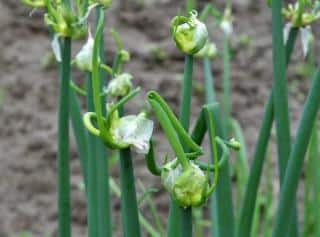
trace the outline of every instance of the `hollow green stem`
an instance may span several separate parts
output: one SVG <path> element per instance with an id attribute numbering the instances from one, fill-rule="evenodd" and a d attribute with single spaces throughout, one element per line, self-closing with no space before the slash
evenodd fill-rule
<path id="1" fill-rule="evenodd" d="M 60 76 L 59 99 L 58 124 L 58 148 L 57 161 L 58 183 L 58 209 L 59 207 L 58 216 L 58 237 L 71 237 L 71 224 L 70 201 L 70 181 L 69 148 L 69 94 L 70 72 L 71 48 L 71 38 L 63 38 L 61 44 L 62 61 L 60 67 Z"/>
<path id="2" fill-rule="evenodd" d="M 290 129 L 290 125 L 288 103 L 288 98 L 286 74 L 286 65 L 285 50 L 283 36 L 282 4 L 281 0 L 277 1 L 272 1 L 272 37 L 273 67 L 273 84 L 272 89 L 274 94 L 273 98 L 274 102 L 274 111 L 276 127 L 276 131 L 278 152 L 278 158 L 280 178 L 280 183 L 281 185 L 285 173 L 288 160 L 290 153 L 291 144 Z M 293 237 L 298 235 L 296 212 L 295 210 L 291 215 L 292 221 L 289 230 L 289 236 Z"/>
<path id="3" fill-rule="evenodd" d="M 196 7 L 197 1 L 198 0 L 186 0 L 186 14 L 189 14 L 192 10 L 196 10 L 197 6 Z"/>
<path id="4" fill-rule="evenodd" d="M 148 95 L 148 101 L 152 108 L 152 109 L 156 116 L 163 130 L 178 159 L 183 169 L 183 170 L 187 170 L 189 167 L 189 162 L 183 149 L 183 147 L 177 134 L 172 124 L 164 110 L 163 110 L 161 106 L 154 98 L 154 93 L 150 92 Z"/>
<path id="5" fill-rule="evenodd" d="M 83 89 L 78 86 L 71 80 L 70 82 L 70 86 L 73 90 L 73 91 L 82 96 L 87 96 L 87 94 L 86 90 Z"/>
<path id="6" fill-rule="evenodd" d="M 105 126 L 103 122 L 102 105 L 101 99 L 100 96 L 100 74 L 99 65 L 100 53 L 102 37 L 102 34 L 104 26 L 104 15 L 102 12 L 100 15 L 99 13 L 99 18 L 97 23 L 97 27 L 94 42 L 93 55 L 93 59 L 92 63 L 93 67 L 92 74 L 92 79 L 93 99 L 94 103 L 95 111 L 97 115 L 97 119 L 98 127 L 100 131 L 100 135 L 103 140 L 103 134 L 104 136 L 106 130 Z M 102 8 L 99 10 L 102 11 Z"/>
<path id="7" fill-rule="evenodd" d="M 215 167 L 213 181 L 212 180 L 213 184 L 211 185 L 215 187 L 217 183 L 219 174 L 218 159 L 218 152 L 216 142 L 216 135 L 213 118 L 213 113 L 214 109 L 218 106 L 216 104 L 215 107 L 210 107 L 208 106 L 204 108 L 207 126 L 208 131 L 209 131 L 210 146 L 212 157 L 211 155 L 212 159 L 211 162 L 213 163 Z"/>
<path id="8" fill-rule="evenodd" d="M 213 78 L 211 70 L 211 64 L 210 59 L 206 57 L 203 61 L 204 73 L 204 83 L 206 92 L 205 95 L 205 99 L 206 103 L 211 103 L 215 101 L 214 87 L 213 82 Z"/>
<path id="9" fill-rule="evenodd" d="M 98 218 L 98 231 L 99 237 L 112 237 L 112 232 L 110 200 L 109 179 L 109 163 L 107 157 L 107 153 L 103 143 L 100 139 L 96 141 L 97 143 L 97 182 L 98 192 L 97 196 L 98 208 L 97 212 Z M 102 32 L 99 47 L 99 55 L 100 61 L 98 66 L 99 72 L 99 78 L 103 79 L 106 76 L 105 73 L 100 66 L 102 61 L 103 64 L 105 60 L 104 44 L 104 40 Z M 99 98 L 102 105 L 101 109 L 103 117 L 106 115 L 105 97 L 100 95 L 103 88 L 104 84 L 102 80 L 100 80 L 99 89 Z M 102 6 L 98 6 L 96 12 L 96 24 L 99 29 L 99 21 L 104 18 L 104 10 Z"/>
<path id="10" fill-rule="evenodd" d="M 120 149 L 120 179 L 121 199 L 120 197 L 121 203 L 121 216 L 123 227 L 123 236 L 126 237 L 136 236 L 139 237 L 141 236 L 140 232 L 139 217 L 137 204 L 136 191 L 135 187 L 132 160 L 130 148 Z M 123 116 L 123 109 L 122 106 L 119 110 L 119 116 Z"/>
<path id="11" fill-rule="evenodd" d="M 232 204 L 231 185 L 229 174 L 229 165 L 227 161 L 220 167 L 219 174 L 219 181 L 217 187 L 217 192 L 213 193 L 211 200 L 211 226 L 212 224 L 211 232 L 211 236 L 230 237 L 234 237 L 234 217 Z M 211 103 L 215 102 L 215 99 L 213 85 L 213 79 L 211 74 L 210 63 L 208 59 L 207 62 L 204 62 L 204 75 L 205 87 L 205 93 L 206 103 Z M 224 138 L 225 136 L 224 129 L 222 124 L 220 120 L 220 114 L 219 107 L 215 107 L 215 108 L 212 112 L 217 136 Z M 222 151 L 218 150 L 218 156 L 221 157 L 221 152 Z"/>
<path id="12" fill-rule="evenodd" d="M 72 88 L 70 88 L 70 115 L 72 123 L 74 136 L 76 142 L 78 155 L 80 159 L 80 163 L 83 176 L 83 180 L 85 185 L 85 189 L 87 193 L 87 161 L 88 163 L 87 154 L 87 150 L 86 131 L 84 125 L 83 126 L 82 116 L 79 103 L 78 102 L 75 94 Z"/>
<path id="13" fill-rule="evenodd" d="M 180 120 L 181 124 L 187 132 L 188 132 L 190 120 L 190 112 L 192 92 L 192 86 L 193 64 L 193 56 L 189 55 L 187 55 L 185 59 L 184 72 L 184 76 L 182 90 L 181 104 L 179 120 Z M 186 209 L 180 208 L 180 222 L 179 227 L 180 231 L 180 237 L 192 237 L 192 208 L 190 207 Z M 170 218 L 169 216 L 169 221 L 173 221 Z"/>
<path id="14" fill-rule="evenodd" d="M 162 237 L 155 229 L 147 220 L 139 211 L 139 220 L 141 224 L 150 235 L 150 236 L 155 237 Z M 121 193 L 120 189 L 113 179 L 111 177 L 109 181 L 111 190 L 119 199 L 121 197 Z"/>
<path id="15" fill-rule="evenodd" d="M 223 57 L 223 107 L 224 129 L 227 135 L 229 131 L 230 111 L 231 107 L 230 102 L 231 97 L 230 90 L 230 40 L 228 36 L 225 36 L 224 40 Z"/>
<path id="16" fill-rule="evenodd" d="M 264 162 L 266 154 L 268 143 L 270 136 L 272 125 L 274 117 L 273 94 L 273 88 L 271 93 L 266 104 L 261 127 L 258 137 L 257 143 L 254 154 L 253 159 L 253 163 L 251 164 L 249 177 L 248 180 L 240 214 L 240 221 L 238 227 L 238 237 L 246 237 L 250 235 L 252 226 L 252 221 L 258 190 Z M 288 65 L 294 46 L 298 30 L 297 28 L 292 28 L 289 34 L 289 37 L 286 46 L 286 64 Z"/>
<path id="17" fill-rule="evenodd" d="M 181 107 L 179 119 L 184 129 L 188 132 L 189 125 L 190 121 L 190 114 L 191 100 L 192 84 L 193 64 L 193 56 L 189 55 L 187 55 L 185 59 L 184 72 L 184 76 L 182 88 Z"/>
<path id="18" fill-rule="evenodd" d="M 88 237 L 94 237 L 98 236 L 98 216 L 97 212 L 98 208 L 97 195 L 98 191 L 97 180 L 97 176 L 96 174 L 98 166 L 97 162 L 98 158 L 97 151 L 97 142 L 99 138 L 94 135 L 90 132 L 87 133 L 87 143 L 88 147 L 87 152 L 87 156 L 89 157 L 88 162 L 88 216 Z M 87 97 L 87 111 L 94 111 L 93 93 L 92 90 L 88 90 Z M 92 88 L 91 73 L 87 73 L 87 88 Z M 96 114 L 92 112 L 88 112 L 94 115 Z"/>
<path id="19" fill-rule="evenodd" d="M 172 125 L 176 131 L 184 145 L 186 146 L 193 151 L 197 152 L 202 153 L 202 148 L 192 140 L 186 130 L 179 121 L 174 114 L 170 108 L 157 92 L 153 91 L 152 91 L 150 92 L 149 93 L 149 97 L 150 97 L 159 104 L 168 117 Z"/>
<path id="20" fill-rule="evenodd" d="M 286 217 L 291 214 L 291 209 L 294 204 L 295 199 L 291 197 L 295 197 L 301 172 L 303 165 L 304 156 L 306 152 L 310 138 L 312 130 L 312 126 L 309 124 L 314 124 L 320 101 L 320 94 L 318 93 L 320 89 L 320 67 L 315 74 L 312 84 L 311 89 L 307 98 L 299 124 L 295 142 L 292 148 L 286 172 L 283 183 L 283 187 L 281 191 L 280 198 L 280 203 L 278 207 L 277 215 L 274 229 L 273 233 L 273 237 L 285 236 L 290 220 Z"/>
<path id="21" fill-rule="evenodd" d="M 236 197 L 236 211 L 237 209 L 236 215 L 239 219 L 241 207 L 241 202 L 245 193 L 245 190 L 249 173 L 249 167 L 247 158 L 245 141 L 244 139 L 242 130 L 240 125 L 236 120 L 232 119 L 230 121 L 232 130 L 237 141 L 239 141 L 241 148 L 236 154 L 237 161 L 235 165 L 236 179 L 237 186 L 236 188 L 237 192 Z"/>
<path id="22" fill-rule="evenodd" d="M 157 166 L 154 156 L 153 143 L 154 142 L 150 141 L 150 148 L 148 153 L 145 157 L 145 160 L 148 168 L 151 173 L 157 176 L 160 176 L 161 174 L 161 168 Z"/>

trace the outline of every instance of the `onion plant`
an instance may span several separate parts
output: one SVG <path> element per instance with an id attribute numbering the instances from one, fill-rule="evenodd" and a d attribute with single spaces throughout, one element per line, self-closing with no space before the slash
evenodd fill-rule
<path id="1" fill-rule="evenodd" d="M 318 142 L 316 117 L 320 101 L 320 68 L 310 71 L 313 75 L 308 96 L 304 105 L 296 136 L 291 145 L 290 117 L 288 105 L 287 78 L 286 72 L 297 36 L 301 34 L 302 50 L 305 56 L 309 55 L 310 64 L 314 65 L 315 60 L 309 50 L 312 37 L 311 24 L 320 17 L 318 1 L 300 0 L 283 8 L 281 0 L 267 1 L 272 11 L 273 84 L 266 105 L 250 170 L 247 164 L 244 139 L 239 124 L 231 117 L 230 62 L 231 58 L 230 49 L 233 33 L 231 0 L 227 2 L 225 11 L 221 12 L 212 4 L 208 4 L 199 16 L 195 10 L 198 1 L 186 0 L 187 16 L 175 15 L 170 24 L 170 32 L 175 45 L 185 56 L 179 116 L 177 117 L 159 93 L 152 90 L 147 93 L 146 101 L 164 133 L 174 155 L 171 160 L 166 156 L 161 167 L 156 162 L 156 147 L 152 140 L 153 121 L 147 118 L 147 114 L 144 110 L 135 115 L 128 115 L 124 106 L 140 92 L 140 87 L 134 87 L 133 76 L 123 70 L 123 64 L 130 59 L 130 55 L 123 47 L 120 37 L 113 28 L 110 32 L 116 43 L 116 52 L 111 67 L 105 63 L 104 45 L 105 11 L 111 4 L 111 0 L 53 0 L 22 0 L 23 3 L 34 8 L 43 8 L 45 12 L 44 19 L 50 30 L 52 38 L 51 45 L 59 67 L 58 140 L 57 163 L 58 187 L 58 237 L 71 237 L 71 219 L 69 149 L 69 119 L 72 124 L 83 176 L 84 192 L 88 213 L 88 237 L 112 237 L 112 224 L 109 188 L 120 198 L 123 237 L 141 237 L 140 224 L 152 236 L 164 236 L 164 230 L 150 198 L 145 198 L 149 192 L 141 185 L 144 198 L 148 201 L 156 225 L 145 218 L 139 210 L 133 163 L 133 150 L 145 156 L 146 167 L 152 175 L 158 176 L 170 199 L 170 205 L 166 237 L 193 237 L 192 211 L 196 207 L 196 233 L 202 236 L 201 221 L 203 217 L 202 208 L 210 198 L 210 209 L 211 237 L 239 237 L 258 236 L 261 213 L 258 208 L 263 204 L 268 208 L 273 206 L 270 183 L 273 173 L 268 169 L 267 196 L 264 200 L 258 191 L 273 122 L 276 124 L 277 151 L 281 186 L 276 218 L 272 220 L 272 211 L 265 213 L 264 237 L 318 236 L 320 232 L 319 212 L 315 211 L 320 209 Z M 214 88 L 211 60 L 217 56 L 217 47 L 209 39 L 208 30 L 204 22 L 208 16 L 213 16 L 223 33 L 223 94 L 221 106 Z M 204 80 L 204 103 L 193 128 L 189 130 L 194 61 L 200 58 L 203 62 Z M 296 211 L 296 194 L 305 156 L 308 149 L 308 157 L 305 184 L 305 200 L 304 231 L 300 233 Z M 108 156 L 110 150 L 119 151 L 120 187 L 109 177 Z M 237 179 L 236 199 L 233 194 L 229 163 L 230 149 L 239 150 L 235 163 Z M 86 85 L 84 89 L 74 83 L 71 79 L 72 65 L 86 73 Z M 87 35 L 87 41 L 72 60 L 71 42 Z M 77 95 L 86 97 L 86 111 L 83 115 Z M 95 27 L 89 27 L 88 16 L 96 9 Z M 205 152 L 201 145 L 208 132 L 210 152 Z M 209 156 L 209 163 L 202 162 L 199 158 L 205 155 Z M 232 134 L 237 139 L 228 139 Z M 90 28 L 95 30 L 93 35 Z"/>

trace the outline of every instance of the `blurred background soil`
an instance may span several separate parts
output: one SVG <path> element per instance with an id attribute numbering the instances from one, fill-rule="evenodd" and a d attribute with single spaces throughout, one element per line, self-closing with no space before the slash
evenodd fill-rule
<path id="1" fill-rule="evenodd" d="M 30 9 L 21 6 L 18 0 L 0 0 L 0 90 L 1 94 L 0 117 L 0 237 L 15 237 L 17 233 L 24 231 L 33 232 L 37 237 L 47 233 L 54 236 L 56 231 L 57 208 L 56 201 L 56 176 L 57 92 L 58 83 L 56 67 L 43 65 L 45 55 L 51 50 L 46 27 L 43 22 L 42 13 L 37 11 L 30 17 Z M 146 92 L 151 89 L 158 90 L 174 109 L 178 113 L 180 81 L 183 65 L 183 56 L 176 49 L 169 35 L 168 26 L 170 20 L 182 6 L 175 0 L 128 0 L 122 7 L 117 0 L 108 12 L 106 22 L 108 28 L 113 27 L 119 32 L 125 48 L 131 53 L 131 62 L 126 64 L 125 71 L 134 75 L 134 84 L 142 87 L 141 100 L 134 100 L 132 106 L 127 107 L 128 112 L 135 113 L 145 105 L 143 99 Z M 234 0 L 235 32 L 232 42 L 234 56 L 231 69 L 232 98 L 232 115 L 241 123 L 248 148 L 248 159 L 251 159 L 265 103 L 269 93 L 272 79 L 271 42 L 271 15 L 263 0 Z M 81 172 L 71 131 L 72 207 L 73 232 L 76 237 L 85 236 L 86 216 L 83 194 L 77 186 L 81 181 Z M 293 63 L 290 67 L 289 79 L 290 107 L 292 121 L 292 134 L 294 134 L 309 81 L 300 77 L 297 71 L 297 64 Z M 168 195 L 161 189 L 160 180 L 147 172 L 142 155 L 134 155 L 135 175 L 148 187 L 155 187 L 160 189 L 159 193 L 153 197 L 159 212 L 165 215 L 168 208 Z M 201 60 L 195 64 L 194 79 L 196 87 L 192 101 L 192 118 L 194 119 L 199 111 L 203 102 L 203 93 Z M 158 126 L 155 132 L 159 162 L 163 159 L 168 147 Z M 213 73 L 217 90 L 221 95 L 222 59 L 218 58 L 213 61 Z M 110 34 L 107 29 L 105 35 L 108 61 L 111 62 L 115 47 Z M 113 196 L 112 208 L 114 215 L 115 229 L 119 229 L 119 200 Z M 218 49 L 222 49 L 222 34 L 218 29 L 214 30 L 209 23 L 211 38 L 217 43 Z M 302 62 L 301 41 L 297 41 L 298 49 L 293 58 L 294 62 Z M 84 74 L 75 71 L 73 78 L 80 83 L 84 81 Z M 248 45 L 241 44 L 239 37 L 244 34 L 251 39 Z M 116 164 L 111 171 L 111 176 L 117 180 L 118 170 Z M 148 208 L 142 204 L 141 211 L 148 216 Z M 80 48 L 81 42 L 74 44 L 74 54 Z M 214 1 L 222 10 L 224 1 Z M 200 1 L 201 7 L 209 1 Z M 272 158 L 276 150 L 271 147 Z M 276 191 L 278 182 L 274 182 Z M 278 169 L 274 167 L 275 174 Z"/>

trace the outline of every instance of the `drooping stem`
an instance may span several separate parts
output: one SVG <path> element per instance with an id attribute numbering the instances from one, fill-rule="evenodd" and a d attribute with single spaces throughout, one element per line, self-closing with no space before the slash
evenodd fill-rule
<path id="1" fill-rule="evenodd" d="M 70 169 L 69 160 L 70 162 L 69 153 L 69 94 L 70 72 L 71 50 L 71 38 L 65 38 L 61 40 L 61 45 L 62 61 L 60 65 L 60 77 L 59 98 L 58 121 L 58 148 L 57 161 L 58 183 L 58 237 L 71 237 L 71 224 L 70 201 Z"/>

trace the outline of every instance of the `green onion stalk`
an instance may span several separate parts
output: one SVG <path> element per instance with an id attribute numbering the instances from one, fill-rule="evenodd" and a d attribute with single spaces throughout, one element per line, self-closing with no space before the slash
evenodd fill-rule
<path id="1" fill-rule="evenodd" d="M 317 236 L 320 234 L 319 230 L 320 226 L 319 223 L 319 219 L 320 215 L 318 211 L 320 206 L 320 200 L 319 187 L 320 187 L 318 170 L 319 164 L 318 158 L 319 152 L 318 146 L 319 142 L 318 129 L 318 121 L 315 121 L 308 149 L 308 157 L 306 163 L 305 180 L 304 178 L 305 186 L 305 192 L 304 201 L 305 199 L 304 208 L 304 223 L 303 236 Z M 313 51 L 311 49 L 308 54 L 308 61 L 309 73 L 314 73 L 315 68 L 314 55 Z M 312 46 L 312 43 L 309 45 Z"/>
<path id="2" fill-rule="evenodd" d="M 304 157 L 307 150 L 309 141 L 312 133 L 313 126 L 310 126 L 310 124 L 314 124 L 319 106 L 320 100 L 320 94 L 318 93 L 320 88 L 320 68 L 318 68 L 317 72 L 314 74 L 310 91 L 303 109 L 302 116 L 301 116 L 297 132 L 296 139 L 293 145 L 284 179 L 283 184 L 280 195 L 280 200 L 275 221 L 275 225 L 273 231 L 273 237 L 278 237 L 287 235 L 290 219 L 286 218 L 292 214 L 292 208 L 294 205 L 295 199 L 291 197 L 295 197 L 297 190 L 300 176 L 303 166 Z"/>
<path id="3" fill-rule="evenodd" d="M 106 151 L 101 139 L 88 132 L 87 135 L 88 153 L 88 176 L 87 180 L 88 188 L 87 186 L 88 194 L 88 234 L 90 237 L 101 236 L 111 236 L 111 218 L 109 186 L 108 163 Z M 97 10 L 96 30 L 95 45 L 92 60 L 92 72 L 87 72 L 87 88 L 89 88 L 87 95 L 87 110 L 90 112 L 96 111 L 100 117 L 105 115 L 104 97 L 101 96 L 101 90 L 103 86 L 102 80 L 105 76 L 98 65 L 98 57 L 101 64 L 104 60 L 103 36 L 102 36 L 104 25 L 104 8 L 98 5 Z"/>
<path id="4" fill-rule="evenodd" d="M 290 127 L 289 113 L 288 104 L 288 98 L 286 74 L 286 63 L 284 42 L 283 35 L 282 3 L 282 1 L 272 1 L 272 35 L 273 65 L 273 89 L 274 113 L 275 117 L 276 129 L 278 152 L 278 158 L 280 178 L 280 184 L 281 184 L 286 171 L 287 164 L 290 153 L 291 144 Z M 291 223 L 288 234 L 288 236 L 293 237 L 298 235 L 298 226 L 297 222 L 296 211 L 292 212 Z M 295 204 L 293 207 L 295 208 Z M 291 198 L 295 199 L 294 197 Z"/>
<path id="5" fill-rule="evenodd" d="M 242 203 L 242 207 L 241 209 L 237 237 L 244 237 L 248 236 L 251 232 L 253 216 L 257 195 L 263 167 L 264 162 L 267 150 L 269 138 L 271 133 L 272 125 L 274 118 L 274 112 L 273 89 L 265 106 L 264 113 L 260 130 L 253 158 L 253 162 L 251 165 L 244 198 Z M 298 28 L 292 28 L 290 32 L 288 40 L 286 46 L 286 60 L 287 66 L 291 56 L 298 31 Z"/>
<path id="6" fill-rule="evenodd" d="M 131 151 L 130 147 L 127 147 L 120 150 L 120 186 L 121 194 L 120 198 L 121 206 L 121 217 L 123 228 L 123 235 L 127 237 L 132 236 L 141 236 L 141 233 L 139 219 L 140 215 L 138 209 L 138 205 L 137 201 L 136 192 L 134 173 Z M 118 74 L 120 74 L 123 60 L 124 60 L 123 55 L 122 43 L 117 33 L 113 30 L 110 30 L 116 42 L 117 46 L 117 53 L 112 67 L 113 77 L 117 77 Z M 120 118 L 124 116 L 125 112 L 124 104 L 118 107 L 118 112 Z M 119 97 L 119 101 L 121 101 L 122 97 Z"/>
<path id="7" fill-rule="evenodd" d="M 57 161 L 58 183 L 58 236 L 63 237 L 67 237 L 71 236 L 71 224 L 70 191 L 70 173 L 69 140 L 69 91 L 70 73 L 71 51 L 71 38 L 68 37 L 61 40 L 61 50 L 62 60 L 60 66 L 60 77 L 58 119 L 58 148 Z"/>
<path id="8" fill-rule="evenodd" d="M 229 167 L 226 161 L 225 163 L 221 168 L 219 172 L 219 181 L 217 187 L 217 192 L 213 193 L 211 200 L 211 226 L 212 224 L 211 232 L 211 236 L 234 236 L 234 218 L 233 214 L 231 188 L 231 183 L 229 177 Z M 214 86 L 212 74 L 210 60 L 207 56 L 203 59 L 204 71 L 205 97 L 206 104 L 210 104 L 216 102 L 214 92 Z M 220 112 L 218 106 L 213 110 L 215 122 L 214 121 L 217 136 L 221 137 L 225 137 L 224 125 L 220 122 Z M 218 153 L 221 153 L 220 149 Z"/>
<path id="9" fill-rule="evenodd" d="M 197 19 L 197 11 L 191 11 L 187 17 L 181 16 L 177 16 L 172 19 L 170 26 L 170 31 L 173 39 L 178 49 L 186 55 L 185 57 L 184 74 L 183 85 L 181 99 L 181 106 L 179 119 L 183 128 L 187 131 L 189 130 L 192 84 L 193 60 L 193 55 L 202 49 L 207 41 L 208 33 L 205 25 Z M 169 215 L 169 223 L 167 231 L 168 237 L 179 236 L 187 237 L 192 235 L 192 207 L 183 208 L 179 208 L 176 202 L 171 197 Z"/>
<path id="10" fill-rule="evenodd" d="M 109 175 L 108 160 L 107 153 L 103 144 L 99 138 L 96 145 L 97 147 L 97 179 L 98 195 L 97 199 L 98 207 L 98 222 L 99 227 L 98 230 L 99 236 L 108 237 L 112 237 L 112 223 L 111 225 L 112 220 L 111 215 L 110 200 L 109 179 Z M 102 64 L 105 60 L 104 43 L 103 33 L 101 36 L 99 56 Z M 101 15 L 104 15 L 104 10 L 102 6 L 98 6 L 96 12 L 96 25 L 98 25 Z M 103 115 L 106 115 L 106 109 L 104 105 L 105 103 L 105 97 L 101 95 L 102 107 L 102 111 Z M 105 78 L 106 74 L 104 70 L 100 69 L 99 74 L 100 78 Z M 102 91 L 104 84 L 102 79 L 100 82 L 100 90 Z"/>
<path id="11" fill-rule="evenodd" d="M 190 116 L 192 85 L 193 61 L 193 56 L 191 55 L 187 55 L 185 59 L 184 74 L 183 85 L 181 99 L 181 107 L 179 119 L 183 127 L 187 132 L 189 128 L 190 119 Z M 180 207 L 180 236 L 183 237 L 192 237 L 192 207 L 190 207 L 184 208 Z"/>

